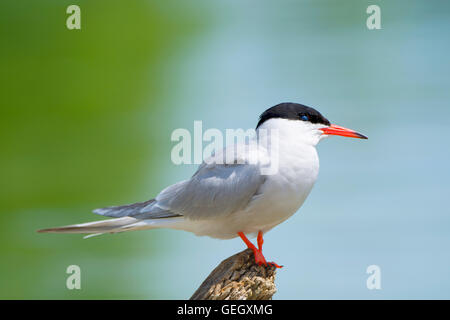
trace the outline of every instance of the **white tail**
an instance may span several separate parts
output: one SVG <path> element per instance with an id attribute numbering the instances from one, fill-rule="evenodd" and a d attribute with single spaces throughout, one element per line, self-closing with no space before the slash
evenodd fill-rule
<path id="1" fill-rule="evenodd" d="M 176 223 L 182 222 L 183 218 L 174 218 L 146 219 L 142 220 L 130 217 L 123 217 L 121 218 L 111 219 L 71 225 L 59 227 L 38 230 L 37 232 L 44 233 L 75 233 L 90 234 L 84 238 L 87 238 L 105 233 L 115 233 L 129 231 L 141 230 L 159 228 L 171 228 L 175 227 Z"/>
<path id="2" fill-rule="evenodd" d="M 124 217 L 122 218 L 112 219 L 71 225 L 53 228 L 44 229 L 38 230 L 38 232 L 45 233 L 82 233 L 93 234 L 112 233 L 131 230 L 126 227 L 137 223 L 137 219 L 129 217 Z"/>

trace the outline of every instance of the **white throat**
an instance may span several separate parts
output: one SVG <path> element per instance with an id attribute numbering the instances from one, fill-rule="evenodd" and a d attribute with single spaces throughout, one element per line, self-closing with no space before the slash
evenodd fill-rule
<path id="1" fill-rule="evenodd" d="M 319 160 L 315 146 L 323 137 L 322 132 L 318 129 L 325 126 L 320 124 L 312 124 L 309 122 L 277 118 L 273 118 L 266 121 L 258 128 L 257 132 L 258 138 L 265 135 L 269 135 L 270 139 L 259 139 L 258 143 L 267 149 L 270 154 L 271 159 L 277 157 L 279 173 L 283 175 L 288 179 L 300 179 L 299 184 L 307 181 L 313 184 L 317 177 L 319 169 Z M 272 140 L 274 136 L 277 137 L 275 144 Z"/>
<path id="2" fill-rule="evenodd" d="M 313 123 L 297 120 L 292 120 L 280 118 L 275 118 L 265 121 L 259 128 L 258 126 L 257 132 L 266 131 L 264 132 L 277 131 L 279 138 L 292 143 L 296 145 L 302 144 L 311 146 L 315 147 L 324 137 L 323 132 L 318 129 L 326 127 L 325 125 L 321 124 L 311 124 Z"/>

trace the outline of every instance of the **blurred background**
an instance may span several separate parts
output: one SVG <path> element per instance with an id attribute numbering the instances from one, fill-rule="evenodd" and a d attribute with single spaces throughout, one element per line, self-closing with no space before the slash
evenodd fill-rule
<path id="1" fill-rule="evenodd" d="M 277 275 L 278 292 L 273 299 L 450 299 L 450 219 L 447 199 L 450 193 L 449 172 L 450 63 L 448 58 L 450 26 L 449 3 L 444 1 L 251 1 L 64 1 L 7 1 L 0 2 L 0 80 L 1 90 L 0 299 L 187 299 L 219 262 L 246 247 L 240 239 L 222 241 L 173 230 L 157 230 L 108 235 L 85 240 L 79 235 L 36 234 L 36 229 L 102 219 L 90 212 L 94 208 L 143 201 L 155 196 L 162 188 L 193 175 L 196 165 L 175 166 L 170 159 L 172 130 L 182 127 L 192 131 L 194 120 L 203 120 L 203 128 L 255 128 L 258 114 L 279 102 L 292 101 L 315 107 L 333 122 L 366 134 L 369 141 L 332 137 L 318 146 L 322 169 L 314 190 L 298 213 L 265 236 L 265 257 L 286 266 Z M 81 6 L 81 30 L 66 29 L 66 7 L 72 3 Z M 66 267 L 73 264 L 81 266 L 81 290 L 66 289 Z M 366 8 L 372 4 L 380 5 L 382 30 L 368 30 Z M 367 267 L 374 264 L 381 268 L 381 290 L 366 289 Z"/>

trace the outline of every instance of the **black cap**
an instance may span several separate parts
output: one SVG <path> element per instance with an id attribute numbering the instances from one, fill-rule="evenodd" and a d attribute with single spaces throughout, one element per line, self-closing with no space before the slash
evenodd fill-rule
<path id="1" fill-rule="evenodd" d="M 295 103 L 281 103 L 268 109 L 261 114 L 260 119 L 258 123 L 256 128 L 257 128 L 266 121 L 273 118 L 280 118 L 292 120 L 307 121 L 316 124 L 323 124 L 329 126 L 330 122 L 319 112 L 313 108 L 301 104 Z"/>

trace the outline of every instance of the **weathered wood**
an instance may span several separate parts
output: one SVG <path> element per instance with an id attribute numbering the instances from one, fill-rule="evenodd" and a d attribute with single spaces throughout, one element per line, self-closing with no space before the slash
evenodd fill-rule
<path id="1" fill-rule="evenodd" d="M 217 266 L 204 281 L 190 299 L 194 300 L 270 300 L 276 291 L 275 280 L 276 268 L 273 266 L 258 266 L 254 261 L 254 256 L 252 250 L 247 249 L 226 259 Z"/>

